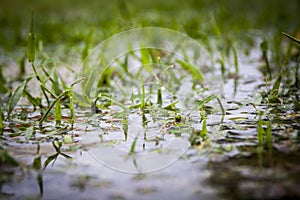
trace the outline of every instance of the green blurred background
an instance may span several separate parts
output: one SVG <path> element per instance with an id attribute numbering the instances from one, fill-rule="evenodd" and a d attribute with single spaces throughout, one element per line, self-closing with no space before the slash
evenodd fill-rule
<path id="1" fill-rule="evenodd" d="M 158 0 L 145 1 L 135 0 L 128 1 L 114 0 L 105 1 L 101 0 L 69 0 L 55 1 L 45 0 L 41 1 L 37 0 L 2 0 L 0 7 L 0 38 L 1 46 L 8 50 L 13 50 L 19 47 L 26 46 L 27 35 L 30 19 L 30 12 L 34 11 L 37 38 L 46 44 L 77 44 L 82 42 L 92 27 L 94 27 L 94 37 L 93 42 L 99 42 L 108 36 L 121 31 L 136 27 L 154 26 L 165 27 L 184 32 L 197 39 L 206 40 L 210 37 L 222 37 L 226 35 L 240 35 L 244 32 L 250 30 L 259 30 L 263 31 L 267 34 L 277 31 L 283 31 L 294 33 L 298 31 L 300 24 L 299 16 L 300 4 L 300 0 L 288 0 L 290 1 L 278 0 L 267 1 L 257 0 L 244 1 L 236 0 L 189 0 L 185 1 L 175 0 L 168 0 L 164 1 Z"/>

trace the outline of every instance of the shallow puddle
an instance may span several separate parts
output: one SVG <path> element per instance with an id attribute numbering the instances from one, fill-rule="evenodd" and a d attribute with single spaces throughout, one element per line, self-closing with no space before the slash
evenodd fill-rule
<path id="1" fill-rule="evenodd" d="M 59 198 L 72 199 L 200 199 L 258 199 L 300 196 L 298 182 L 300 174 L 299 159 L 299 113 L 293 113 L 287 117 L 284 112 L 278 118 L 278 123 L 272 125 L 272 148 L 259 148 L 257 136 L 257 126 L 259 118 L 256 108 L 250 104 L 259 101 L 260 86 L 264 84 L 261 74 L 257 69 L 259 62 L 249 62 L 260 59 L 257 51 L 253 51 L 247 59 L 241 57 L 239 79 L 226 79 L 224 85 L 225 97 L 223 101 L 226 112 L 224 118 L 220 115 L 207 115 L 207 127 L 210 134 L 208 142 L 191 138 L 192 133 L 201 130 L 203 126 L 198 113 L 190 112 L 186 122 L 176 121 L 174 112 L 164 111 L 159 106 L 142 114 L 139 108 L 128 113 L 120 112 L 119 108 L 107 111 L 102 109 L 100 114 L 78 113 L 74 129 L 69 126 L 56 130 L 53 123 L 43 125 L 43 129 L 26 139 L 30 131 L 25 127 L 30 127 L 30 120 L 39 117 L 39 113 L 33 112 L 29 117 L 29 124 L 24 127 L 24 121 L 10 122 L 12 127 L 18 127 L 22 132 L 9 128 L 5 129 L 1 141 L 4 150 L 20 163 L 19 167 L 7 158 L 1 163 L 0 182 L 1 193 L 0 197 L 4 199 L 55 199 Z M 267 105 L 261 104 L 256 107 L 261 110 L 265 110 Z M 63 142 L 62 148 L 58 142 L 51 144 L 54 138 Z"/>

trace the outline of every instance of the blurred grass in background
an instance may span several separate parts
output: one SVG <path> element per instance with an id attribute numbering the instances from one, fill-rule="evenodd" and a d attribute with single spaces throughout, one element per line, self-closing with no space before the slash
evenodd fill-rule
<path id="1" fill-rule="evenodd" d="M 285 31 L 293 34 L 299 30 L 300 24 L 299 16 L 300 4 L 299 0 L 288 0 L 290 1 L 276 0 L 269 1 L 253 0 L 248 1 L 232 0 L 225 1 L 221 0 L 189 0 L 185 1 L 175 0 L 169 0 L 163 1 L 157 0 L 145 1 L 133 0 L 129 1 L 113 0 L 108 1 L 98 0 L 88 0 L 84 1 L 76 0 L 70 0 L 54 1 L 46 0 L 42 1 L 34 0 L 27 1 L 23 0 L 2 0 L 0 7 L 0 41 L 1 47 L 8 51 L 13 51 L 26 46 L 27 35 L 30 19 L 30 12 L 34 11 L 36 27 L 37 41 L 41 40 L 46 45 L 58 44 L 69 45 L 80 45 L 84 40 L 91 28 L 95 27 L 93 35 L 94 35 L 92 43 L 96 44 L 114 33 L 137 27 L 155 26 L 164 27 L 184 32 L 196 39 L 205 41 L 212 37 L 221 37 L 219 38 L 231 37 L 236 40 L 243 37 L 246 31 L 259 29 L 267 34 L 277 32 Z"/>

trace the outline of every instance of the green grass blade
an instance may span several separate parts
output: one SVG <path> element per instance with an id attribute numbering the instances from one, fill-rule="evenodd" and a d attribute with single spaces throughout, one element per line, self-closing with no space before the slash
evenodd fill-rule
<path id="1" fill-rule="evenodd" d="M 32 168 L 37 170 L 41 169 L 41 156 L 39 156 L 35 158 L 32 165 Z"/>
<path id="2" fill-rule="evenodd" d="M 261 41 L 260 47 L 262 51 L 263 59 L 265 60 L 267 69 L 270 77 L 271 80 L 272 78 L 272 74 L 270 66 L 269 61 L 267 54 L 268 48 L 268 43 L 265 39 L 262 43 Z"/>
<path id="3" fill-rule="evenodd" d="M 11 97 L 8 104 L 7 119 L 9 118 L 11 113 L 17 104 L 21 97 L 24 89 L 27 82 L 27 80 L 24 81 L 16 88 Z"/>
<path id="4" fill-rule="evenodd" d="M 123 112 L 122 127 L 124 133 L 125 141 L 127 141 L 128 131 L 128 120 L 127 113 L 125 112 Z"/>
<path id="5" fill-rule="evenodd" d="M 277 91 L 277 93 L 278 93 L 281 81 L 282 77 L 282 72 L 281 70 L 273 86 L 272 91 Z"/>
<path id="6" fill-rule="evenodd" d="M 112 102 L 113 103 L 114 103 L 125 111 L 126 111 L 129 109 L 126 107 L 127 106 L 118 101 L 112 98 L 105 95 L 101 95 L 101 93 L 98 98 L 103 98 L 108 100 Z"/>
<path id="7" fill-rule="evenodd" d="M 4 128 L 3 121 L 3 114 L 1 106 L 0 107 L 0 129 L 1 133 Z"/>
<path id="8" fill-rule="evenodd" d="M 44 171 L 49 164 L 50 163 L 53 161 L 53 165 L 54 163 L 57 158 L 59 154 L 60 153 L 56 153 L 56 154 L 49 156 L 45 162 L 44 163 L 43 169 Z"/>
<path id="9" fill-rule="evenodd" d="M 161 86 L 159 86 L 157 93 L 157 104 L 161 106 L 163 102 L 162 101 L 162 93 Z"/>
<path id="10" fill-rule="evenodd" d="M 203 117 L 203 121 L 202 128 L 200 133 L 200 137 L 203 138 L 205 138 L 206 137 L 208 133 L 206 123 L 207 125 L 206 121 L 206 117 Z"/>
<path id="11" fill-rule="evenodd" d="M 48 116 L 50 112 L 54 106 L 57 102 L 58 101 L 64 97 L 69 93 L 68 89 L 67 91 L 63 92 L 60 96 L 56 98 L 48 108 L 41 118 L 40 117 L 39 124 L 40 126 L 45 120 Z"/>
<path id="12" fill-rule="evenodd" d="M 59 80 L 58 75 L 56 69 L 55 69 L 53 73 L 53 77 L 52 88 L 56 96 L 58 96 L 61 92 L 61 90 L 59 86 Z"/>
<path id="13" fill-rule="evenodd" d="M 150 72 L 151 70 L 151 66 L 149 65 L 151 62 L 150 60 L 149 49 L 142 48 L 144 49 L 140 49 L 141 57 L 141 61 L 143 66 L 146 67 L 147 71 Z"/>
<path id="14" fill-rule="evenodd" d="M 209 96 L 203 100 L 202 100 L 198 102 L 198 106 L 201 107 L 205 104 L 206 104 L 212 100 L 218 97 L 215 95 L 211 95 Z"/>
<path id="15" fill-rule="evenodd" d="M 29 63 L 33 63 L 35 59 L 35 47 L 34 40 L 35 42 L 34 31 L 34 26 L 33 17 L 33 13 L 32 11 L 31 15 L 30 30 L 28 36 L 27 54 L 27 55 Z"/>
<path id="16" fill-rule="evenodd" d="M 135 149 L 138 137 L 137 135 L 134 139 L 130 149 L 129 155 L 130 153 L 130 155 L 135 153 Z"/>
<path id="17" fill-rule="evenodd" d="M 233 46 L 233 50 L 234 60 L 235 73 L 238 74 L 239 70 L 239 64 L 237 51 L 235 46 Z"/>
<path id="18" fill-rule="evenodd" d="M 196 66 L 193 65 L 188 62 L 181 60 L 176 60 L 177 63 L 180 64 L 183 69 L 189 71 L 193 77 L 195 79 L 193 80 L 200 81 L 202 84 L 205 80 L 204 76 L 200 70 L 201 69 L 197 69 Z"/>
<path id="19" fill-rule="evenodd" d="M 284 32 L 281 33 L 290 39 L 298 44 L 300 44 L 300 40 Z"/>
<path id="20" fill-rule="evenodd" d="M 56 126 L 59 126 L 61 123 L 62 117 L 62 113 L 60 101 L 59 100 L 56 102 L 55 115 Z"/>
<path id="21" fill-rule="evenodd" d="M 41 98 L 36 98 L 31 95 L 26 89 L 24 89 L 23 94 L 32 105 L 36 107 L 43 107 L 41 102 Z"/>
<path id="22" fill-rule="evenodd" d="M 37 181 L 39 186 L 40 194 L 42 197 L 43 195 L 44 190 L 43 183 L 43 178 L 42 173 L 39 173 L 37 177 Z"/>
<path id="23" fill-rule="evenodd" d="M 282 70 L 281 70 L 276 80 L 270 93 L 268 96 L 268 99 L 270 103 L 273 103 L 278 101 L 278 95 L 281 82 L 282 78 Z"/>

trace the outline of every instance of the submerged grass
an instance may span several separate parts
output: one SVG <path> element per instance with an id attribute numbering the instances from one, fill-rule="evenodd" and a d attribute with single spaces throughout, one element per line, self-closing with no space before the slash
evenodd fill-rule
<path id="1" fill-rule="evenodd" d="M 181 80 L 171 67 L 177 65 L 187 74 L 191 76 L 194 84 L 192 89 L 196 91 L 205 81 L 206 66 L 195 62 L 202 56 L 194 54 L 193 61 L 187 57 L 190 52 L 183 52 L 185 59 L 172 60 L 174 55 L 164 58 L 164 51 L 152 51 L 140 44 L 140 51 L 133 51 L 118 60 L 113 68 L 107 68 L 107 61 L 103 55 L 98 63 L 102 71 L 99 79 L 99 72 L 86 62 L 84 71 L 91 78 L 76 80 L 70 86 L 58 73 L 64 63 L 51 58 L 59 57 L 68 62 L 75 60 L 84 61 L 97 43 L 120 31 L 135 27 L 160 26 L 184 32 L 203 45 L 219 64 L 225 82 L 232 76 L 237 85 L 243 81 L 240 75 L 243 67 L 243 51 L 248 52 L 252 50 L 261 53 L 267 72 L 263 75 L 270 90 L 262 89 L 261 100 L 253 105 L 259 118 L 249 121 L 242 117 L 236 117 L 244 123 L 255 124 L 245 128 L 237 122 L 233 125 L 225 121 L 227 126 L 235 128 L 238 136 L 244 137 L 239 131 L 257 129 L 257 141 L 254 137 L 255 148 L 261 167 L 267 150 L 269 155 L 274 154 L 273 147 L 275 140 L 271 128 L 278 126 L 272 118 L 274 114 L 280 119 L 280 112 L 287 111 L 297 119 L 282 122 L 288 132 L 294 127 L 298 127 L 299 95 L 297 91 L 299 87 L 299 48 L 290 45 L 286 51 L 286 42 L 281 39 L 281 31 L 299 33 L 299 25 L 294 20 L 300 7 L 298 1 L 291 1 L 287 4 L 276 0 L 273 4 L 256 0 L 246 3 L 235 0 L 226 2 L 202 0 L 185 3 L 155 1 L 143 2 L 135 1 L 126 3 L 126 9 L 121 14 L 113 6 L 102 4 L 109 8 L 100 13 L 95 5 L 96 13 L 90 12 L 86 18 L 82 13 L 70 12 L 71 17 L 55 11 L 53 15 L 47 10 L 55 7 L 52 2 L 34 2 L 38 5 L 49 5 L 43 16 L 38 9 L 31 16 L 30 20 L 18 19 L 18 12 L 6 16 L 1 11 L 0 16 L 5 16 L 0 23 L 0 50 L 6 52 L 19 47 L 21 52 L 16 52 L 20 73 L 16 79 L 8 80 L 3 69 L 10 65 L 1 60 L 0 67 L 0 132 L 10 132 L 1 136 L 14 138 L 24 136 L 25 141 L 41 142 L 35 138 L 36 131 L 45 135 L 49 134 L 43 125 L 51 121 L 52 131 L 46 141 L 51 141 L 56 153 L 48 157 L 42 166 L 41 153 L 36 156 L 32 165 L 35 170 L 46 169 L 50 163 L 54 164 L 60 155 L 66 158 L 71 157 L 61 152 L 63 143 L 71 144 L 73 140 L 66 127 L 74 125 L 76 119 L 75 112 L 79 108 L 76 94 L 73 90 L 73 85 L 81 83 L 84 92 L 90 97 L 93 83 L 97 82 L 96 99 L 82 98 L 82 105 L 86 106 L 92 103 L 92 109 L 100 116 L 110 117 L 112 128 L 114 119 L 120 123 L 120 130 L 124 132 L 125 142 L 129 136 L 129 116 L 133 113 L 140 117 L 143 129 L 147 130 L 150 123 L 162 125 L 161 133 L 175 133 L 176 137 L 181 137 L 183 127 L 191 125 L 187 123 L 190 112 L 186 117 L 178 99 L 168 96 L 161 81 L 155 76 L 158 86 L 156 91 L 150 91 L 142 77 L 142 70 L 135 74 L 129 70 L 132 66 L 131 57 L 145 68 L 146 72 L 152 72 L 153 68 L 150 64 L 160 65 L 164 60 L 168 66 L 163 73 L 170 70 L 171 82 L 180 86 Z M 197 111 L 201 130 L 189 131 L 191 144 L 197 146 L 204 143 L 210 133 L 209 114 L 211 101 L 217 101 L 223 116 L 231 112 L 226 113 L 219 96 L 211 94 L 196 102 L 196 106 L 192 111 Z M 132 98 L 131 103 L 120 101 L 111 95 L 115 80 L 123 73 L 128 74 L 129 79 L 140 83 L 138 95 Z M 41 114 L 34 118 L 27 117 L 33 111 L 17 106 L 23 96 L 32 107 L 34 111 L 39 110 Z M 1 146 L 0 151 L 1 163 L 14 163 L 7 152 Z M 131 155 L 136 153 L 138 136 L 134 138 L 127 154 Z M 28 86 L 35 78 L 39 85 L 39 94 L 34 93 Z M 106 113 L 112 104 L 122 109 L 120 113 Z M 282 33 L 298 46 L 300 40 L 288 34 Z M 26 76 L 30 71 L 26 66 L 24 51 L 34 75 Z M 11 20 L 19 21 L 21 26 L 14 30 L 14 25 Z M 29 34 L 23 37 L 22 32 L 29 24 Z M 152 142 L 159 146 L 160 138 L 155 138 Z M 11 33 L 17 37 L 5 42 Z M 81 7 L 90 6 L 75 1 Z M 238 101 L 237 106 L 248 106 Z M 15 6 L 11 3 L 3 2 L 7 6 Z M 292 74 L 295 84 L 290 83 Z M 145 130 L 144 138 L 147 142 L 147 134 Z M 54 5 L 59 10 L 65 8 Z M 38 183 L 43 182 L 40 175 Z M 16 84 L 17 79 L 24 81 Z M 255 10 L 249 12 L 249 6 Z M 67 121 L 65 117 L 64 113 L 68 113 Z M 13 120 L 21 124 L 14 125 Z M 70 11 L 77 10 L 71 6 Z M 103 3 L 96 1 L 97 6 Z M 8 90 L 15 87 L 12 93 Z M 25 49 L 27 37 L 27 53 Z M 204 67 L 202 72 L 198 66 Z M 265 120 L 263 116 L 267 117 L 270 121 Z M 230 73 L 232 65 L 234 72 Z M 39 186 L 42 194 L 43 187 Z M 72 68 L 68 71 L 77 71 Z M 251 138 L 247 141 L 252 142 Z"/>

